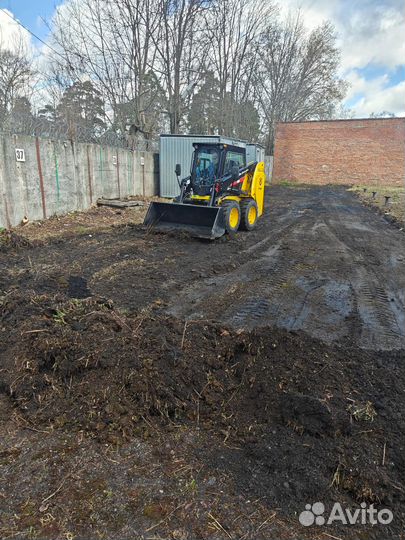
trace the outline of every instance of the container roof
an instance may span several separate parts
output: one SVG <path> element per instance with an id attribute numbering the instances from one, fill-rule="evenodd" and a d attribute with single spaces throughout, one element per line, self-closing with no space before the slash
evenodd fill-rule
<path id="1" fill-rule="evenodd" d="M 264 148 L 261 144 L 255 143 L 251 143 L 245 140 L 240 139 L 223 135 L 219 135 L 215 134 L 211 135 L 189 134 L 160 134 L 160 137 L 182 138 L 207 139 L 214 139 L 220 142 L 227 144 L 238 146 L 254 145 L 259 147 Z"/>

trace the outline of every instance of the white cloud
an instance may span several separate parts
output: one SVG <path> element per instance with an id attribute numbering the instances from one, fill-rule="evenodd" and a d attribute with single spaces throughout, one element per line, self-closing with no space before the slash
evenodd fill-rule
<path id="1" fill-rule="evenodd" d="M 405 63 L 405 15 L 402 2 L 395 0 L 387 0 L 383 2 L 375 0 L 359 0 L 354 2 L 350 0 L 282 0 L 282 12 L 286 13 L 288 10 L 300 8 L 306 25 L 309 29 L 313 29 L 324 21 L 329 19 L 334 25 L 338 33 L 340 46 L 342 51 L 342 71 L 344 72 L 355 67 L 360 68 L 364 67 L 371 63 L 384 66 L 390 69 Z"/>
<path id="2" fill-rule="evenodd" d="M 334 25 L 338 34 L 338 43 L 341 50 L 341 61 L 340 76 L 346 79 L 351 84 L 346 99 L 346 104 L 357 97 L 355 104 L 351 101 L 351 106 L 357 116 L 367 116 L 373 112 L 389 111 L 399 115 L 404 115 L 405 107 L 405 83 L 390 85 L 390 71 L 405 65 L 405 13 L 402 0 L 282 0 L 282 13 L 286 14 L 290 10 L 300 8 L 307 28 L 311 30 L 326 20 L 330 20 Z M 371 65 L 386 70 L 386 74 L 366 79 L 356 71 Z"/>
<path id="3" fill-rule="evenodd" d="M 339 0 L 283 0 L 280 5 L 282 15 L 285 15 L 292 11 L 293 12 L 299 9 L 303 17 L 306 27 L 311 30 L 317 27 L 327 20 L 334 20 L 334 12 L 337 8 Z"/>
<path id="4" fill-rule="evenodd" d="M 383 76 L 367 82 L 364 78 L 358 77 L 357 84 L 357 94 L 360 94 L 358 99 L 352 107 L 357 117 L 366 117 L 373 113 L 378 113 L 385 111 L 394 113 L 398 116 L 405 116 L 405 80 L 393 86 L 387 86 L 387 78 Z"/>
<path id="5" fill-rule="evenodd" d="M 349 82 L 350 86 L 347 93 L 346 100 L 347 102 L 366 93 L 371 94 L 378 92 L 385 88 L 389 85 L 389 78 L 388 73 L 368 80 L 364 77 L 359 74 L 356 70 L 352 70 L 346 74 L 345 79 Z"/>
<path id="6" fill-rule="evenodd" d="M 379 4 L 367 10 L 361 10 L 353 13 L 346 21 L 342 21 L 339 25 L 343 30 L 340 39 L 342 50 L 342 70 L 364 67 L 371 63 L 392 69 L 405 63 L 405 42 L 403 38 L 405 34 L 405 17 L 402 12 L 393 8 L 384 8 Z"/>
<path id="7" fill-rule="evenodd" d="M 11 50 L 16 50 L 21 43 L 26 50 L 31 50 L 31 37 L 29 33 L 19 25 L 14 16 L 9 10 L 4 10 L 8 13 L 0 10 L 0 47 Z"/>
<path id="8" fill-rule="evenodd" d="M 405 66 L 405 13 L 402 0 L 279 0 L 282 15 L 300 8 L 306 26 L 311 30 L 329 19 L 334 24 L 338 33 L 338 42 L 342 52 L 342 62 L 340 75 L 351 84 L 345 101 L 346 107 L 350 101 L 350 106 L 357 116 L 366 116 L 373 112 L 389 111 L 399 115 L 405 115 L 405 82 L 392 85 L 390 81 L 390 71 L 399 66 Z M 0 46 L 13 49 L 20 38 L 31 53 L 34 49 L 30 34 L 22 28 L 4 12 L 0 11 Z M 357 71 L 369 65 L 383 67 L 386 74 L 371 78 L 365 78 Z M 44 60 L 49 51 L 44 47 L 36 47 L 37 54 Z M 38 27 L 44 24 L 42 19 L 38 18 L 36 22 Z M 14 17 L 11 12 L 7 10 L 8 14 Z"/>

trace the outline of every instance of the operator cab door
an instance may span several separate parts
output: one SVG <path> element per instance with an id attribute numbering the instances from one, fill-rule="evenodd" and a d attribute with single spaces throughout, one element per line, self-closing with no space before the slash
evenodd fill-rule
<path id="1" fill-rule="evenodd" d="M 221 150 L 218 145 L 203 144 L 195 145 L 193 169 L 192 172 L 192 177 L 193 191 L 195 195 L 208 197 L 210 195 L 215 181 L 219 177 Z"/>
<path id="2" fill-rule="evenodd" d="M 224 176 L 231 174 L 234 167 L 236 167 L 239 169 L 245 167 L 246 163 L 246 155 L 244 149 L 238 149 L 232 148 L 234 149 L 228 149 L 226 152 L 224 164 Z M 243 182 L 239 181 L 232 184 L 232 188 L 240 190 Z"/>

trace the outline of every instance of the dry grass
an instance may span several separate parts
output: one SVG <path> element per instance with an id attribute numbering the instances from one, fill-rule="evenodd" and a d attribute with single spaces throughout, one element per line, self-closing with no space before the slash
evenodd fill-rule
<path id="1" fill-rule="evenodd" d="M 355 186 L 349 189 L 357 194 L 365 204 L 373 206 L 377 208 L 386 215 L 390 215 L 400 222 L 405 223 L 405 187 L 364 186 Z M 387 205 L 385 197 L 390 197 L 389 203 Z M 374 191 L 375 196 L 372 195 Z"/>
<path id="2" fill-rule="evenodd" d="M 107 266 L 94 273 L 91 280 L 91 284 L 101 280 L 110 281 L 119 281 L 121 277 L 123 272 L 128 272 L 135 271 L 139 270 L 139 267 L 146 266 L 150 267 L 154 264 L 148 263 L 142 258 L 133 259 L 120 261 Z"/>
<path id="3" fill-rule="evenodd" d="M 138 224 L 142 223 L 148 207 L 149 202 L 153 200 L 163 200 L 156 197 L 145 198 L 141 197 L 136 198 L 144 201 L 144 205 L 135 207 L 128 208 L 92 207 L 87 210 L 79 212 L 72 212 L 58 216 L 53 216 L 45 220 L 30 222 L 18 226 L 13 229 L 17 234 L 31 241 L 40 240 L 46 240 L 50 238 L 87 235 L 107 230 L 112 227 L 129 224 Z"/>
<path id="4" fill-rule="evenodd" d="M 373 422 L 377 414 L 373 405 L 369 400 L 365 404 L 357 403 L 353 403 L 349 405 L 348 410 L 353 418 L 357 421 L 366 421 Z"/>

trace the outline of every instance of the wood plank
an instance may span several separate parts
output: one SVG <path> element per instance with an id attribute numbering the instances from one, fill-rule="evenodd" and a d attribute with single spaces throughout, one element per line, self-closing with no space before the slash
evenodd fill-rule
<path id="1" fill-rule="evenodd" d="M 120 208 L 133 207 L 143 206 L 145 202 L 138 200 L 131 200 L 113 199 L 109 199 L 99 198 L 97 201 L 97 205 L 100 206 L 104 206 Z"/>

